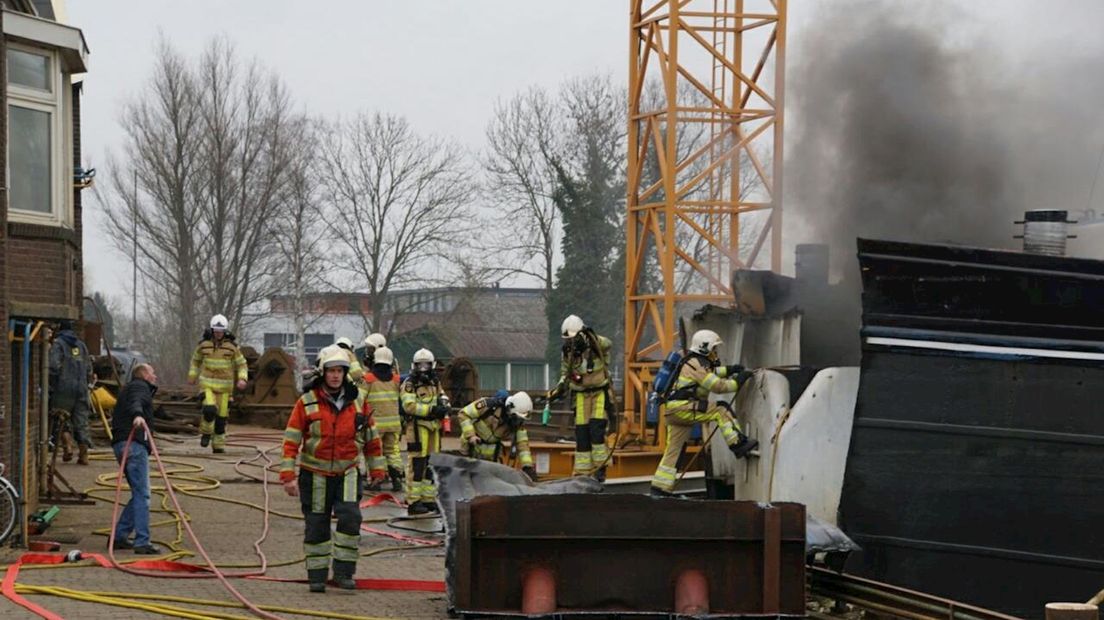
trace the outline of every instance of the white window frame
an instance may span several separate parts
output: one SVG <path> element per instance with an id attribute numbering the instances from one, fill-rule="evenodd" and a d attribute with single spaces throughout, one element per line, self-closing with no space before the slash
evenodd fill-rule
<path id="1" fill-rule="evenodd" d="M 70 180 L 72 172 L 72 126 L 68 115 L 71 108 L 71 92 L 57 50 L 8 41 L 7 48 L 48 57 L 53 89 L 50 93 L 37 89 L 10 83 L 6 84 L 9 109 L 13 106 L 49 113 L 51 134 L 51 183 L 50 210 L 48 214 L 19 209 L 17 205 L 11 204 L 9 190 L 9 221 L 57 226 L 73 228 L 73 204 Z M 7 160 L 9 185 L 11 185 L 11 160 L 9 147 Z M 9 118 L 7 142 L 10 146 L 10 111 L 6 109 Z"/>

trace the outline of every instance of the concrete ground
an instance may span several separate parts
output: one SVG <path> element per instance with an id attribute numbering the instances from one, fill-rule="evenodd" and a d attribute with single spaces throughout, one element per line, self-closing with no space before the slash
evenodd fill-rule
<path id="1" fill-rule="evenodd" d="M 263 512 L 251 507 L 216 500 L 220 498 L 263 504 L 263 486 L 235 470 L 235 462 L 256 456 L 258 451 L 248 445 L 277 446 L 268 453 L 274 462 L 279 461 L 278 433 L 269 429 L 231 427 L 231 441 L 226 454 L 214 455 L 199 447 L 197 437 L 166 435 L 157 442 L 164 457 L 175 460 L 166 467 L 178 472 L 175 487 L 204 487 L 217 480 L 218 487 L 197 495 L 177 494 L 201 544 L 218 565 L 255 565 L 258 561 L 252 546 L 263 530 Z M 306 583 L 290 583 L 249 579 L 231 579 L 233 586 L 254 603 L 327 612 L 361 618 L 447 618 L 444 593 L 360 590 L 349 592 L 330 587 L 325 594 L 308 594 Z M 19 585 L 58 586 L 75 590 L 157 594 L 231 602 L 237 602 L 217 579 L 137 577 L 111 568 L 83 564 L 51 569 L 21 569 L 17 581 Z M 62 464 L 59 469 L 79 491 L 98 487 L 97 496 L 104 499 L 91 506 L 64 506 L 44 538 L 63 542 L 62 550 L 79 549 L 85 552 L 106 553 L 107 538 L 94 532 L 111 524 L 114 484 L 102 479 L 115 473 L 117 464 L 102 438 L 90 467 Z M 268 577 L 305 579 L 303 563 L 278 566 L 302 558 L 302 521 L 289 516 L 301 514 L 297 498 L 287 497 L 278 484 L 271 484 L 270 532 L 261 547 L 271 565 Z M 357 578 L 444 580 L 443 546 L 393 551 L 359 559 Z M 28 599 L 64 618 L 155 618 L 163 614 L 42 594 L 25 594 Z M 442 540 L 441 535 L 412 533 L 391 528 L 381 521 L 406 512 L 392 504 L 363 509 L 367 526 L 426 539 Z M 177 527 L 166 512 L 154 512 L 153 539 L 164 549 L 177 537 Z M 409 544 L 378 535 L 364 534 L 360 542 L 362 553 Z M 197 611 L 200 618 L 216 612 L 237 617 L 252 617 L 247 610 L 169 603 Z M 0 617 L 7 619 L 38 617 L 4 598 L 0 598 Z M 0 562 L 6 565 L 22 554 L 21 550 L 0 549 Z M 151 478 L 155 489 L 164 484 L 151 464 Z M 439 521 L 421 521 L 410 524 L 434 530 Z M 138 557 L 129 551 L 118 551 L 121 562 Z M 281 618 L 305 618 L 309 616 L 277 611 Z M 181 549 L 197 550 L 186 534 Z M 180 561 L 204 564 L 198 554 Z M 242 466 L 243 471 L 259 475 L 259 467 Z M 158 507 L 161 498 L 155 493 L 151 503 Z M 202 472 L 189 471 L 202 466 Z"/>

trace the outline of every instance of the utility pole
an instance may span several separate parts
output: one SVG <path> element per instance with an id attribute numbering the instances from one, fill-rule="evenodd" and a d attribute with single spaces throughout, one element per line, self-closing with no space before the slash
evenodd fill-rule
<path id="1" fill-rule="evenodd" d="M 130 342 L 130 347 L 133 349 L 137 340 L 137 239 L 138 204 L 137 206 L 138 195 L 137 191 L 138 185 L 138 173 L 136 169 L 134 173 L 132 203 L 132 312 L 132 328 Z"/>

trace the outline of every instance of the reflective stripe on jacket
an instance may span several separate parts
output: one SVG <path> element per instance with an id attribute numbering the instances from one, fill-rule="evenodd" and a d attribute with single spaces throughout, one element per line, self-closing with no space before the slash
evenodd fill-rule
<path id="1" fill-rule="evenodd" d="M 210 339 L 202 341 L 193 354 L 188 375 L 190 381 L 198 377 L 200 388 L 221 392 L 232 391 L 236 379 L 244 382 L 247 378 L 247 366 L 246 361 L 239 348 L 233 341 L 223 338 L 217 345 Z"/>
<path id="2" fill-rule="evenodd" d="M 592 390 L 606 386 L 610 384 L 610 376 L 609 371 L 612 343 L 610 339 L 604 336 L 598 335 L 596 337 L 600 351 L 596 353 L 591 347 L 581 355 L 573 354 L 562 355 L 559 381 L 574 391 Z"/>
<path id="3" fill-rule="evenodd" d="M 402 407 L 403 413 L 415 418 L 418 425 L 433 430 L 440 429 L 440 421 L 429 417 L 432 409 L 439 403 L 439 396 L 442 392 L 438 383 L 415 383 L 411 377 L 402 384 L 400 400 Z"/>
<path id="4" fill-rule="evenodd" d="M 380 379 L 372 371 L 363 375 L 363 396 L 372 408 L 377 430 L 381 432 L 397 432 L 401 430 L 401 421 L 399 407 L 399 392 L 400 388 L 399 377 L 393 373 L 391 380 L 384 381 Z"/>
<path id="5" fill-rule="evenodd" d="M 325 475 L 339 475 L 354 467 L 366 468 L 377 475 L 384 475 L 385 465 L 380 438 L 372 414 L 371 407 L 360 396 L 356 387 L 346 382 L 343 395 L 344 403 L 340 411 L 336 410 L 334 402 L 322 387 L 312 389 L 301 396 L 294 407 L 285 430 L 280 477 L 284 482 L 295 479 L 294 470 L 297 456 L 301 468 Z"/>
<path id="6" fill-rule="evenodd" d="M 478 436 L 484 444 L 496 444 L 511 441 L 516 448 L 518 459 L 522 466 L 533 466 L 527 431 L 522 423 L 514 427 L 502 418 L 503 410 L 487 411 L 487 398 L 480 398 L 461 409 L 458 415 L 461 431 L 462 441 L 467 442 L 474 436 Z"/>
<path id="7" fill-rule="evenodd" d="M 672 394 L 677 394 L 681 391 L 687 392 L 692 390 L 693 398 L 674 398 L 666 403 L 666 411 L 671 413 L 693 409 L 696 402 L 708 399 L 710 393 L 735 393 L 738 389 L 738 384 L 735 378 L 727 378 L 727 371 L 725 367 L 710 368 L 700 356 L 693 356 L 683 364 L 678 378 L 672 389 Z"/>

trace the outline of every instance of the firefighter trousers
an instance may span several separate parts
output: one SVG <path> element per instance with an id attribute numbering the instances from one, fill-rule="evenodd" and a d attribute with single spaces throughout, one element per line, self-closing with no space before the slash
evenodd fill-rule
<path id="1" fill-rule="evenodd" d="M 221 392 L 208 388 L 204 388 L 204 397 L 202 409 L 202 419 L 199 426 L 199 430 L 202 435 L 212 435 L 212 447 L 216 449 L 224 448 L 226 440 L 226 430 L 228 418 L 228 408 L 230 392 Z"/>
<path id="2" fill-rule="evenodd" d="M 731 446 L 739 442 L 739 425 L 726 409 L 718 407 L 712 407 L 703 413 L 691 410 L 667 412 L 665 417 L 666 421 L 666 444 L 663 456 L 651 482 L 652 487 L 671 493 L 676 484 L 678 459 L 687 440 L 695 424 L 709 422 L 717 424 L 726 443 Z"/>
<path id="3" fill-rule="evenodd" d="M 608 421 L 606 409 L 607 401 L 606 389 L 584 392 L 574 392 L 573 397 L 575 416 L 576 447 L 573 466 L 573 475 L 590 475 L 596 470 L 606 465 L 609 455 L 606 439 Z"/>
<path id="4" fill-rule="evenodd" d="M 328 476 L 306 470 L 300 470 L 298 481 L 302 513 L 304 517 L 304 550 L 308 579 L 312 582 L 326 582 L 332 558 L 334 577 L 353 577 L 358 556 L 359 535 L 362 517 L 359 505 L 361 487 L 357 468 L 353 467 L 342 474 Z M 331 516 L 336 517 L 336 531 L 331 533 Z"/>
<path id="5" fill-rule="evenodd" d="M 438 427 L 417 421 L 412 423 L 413 440 L 409 442 L 407 447 L 408 453 L 409 468 L 406 478 L 406 504 L 411 505 L 418 501 L 432 503 L 436 501 L 437 492 L 431 469 L 428 467 L 429 456 L 440 451 L 441 434 Z"/>

